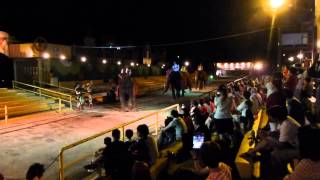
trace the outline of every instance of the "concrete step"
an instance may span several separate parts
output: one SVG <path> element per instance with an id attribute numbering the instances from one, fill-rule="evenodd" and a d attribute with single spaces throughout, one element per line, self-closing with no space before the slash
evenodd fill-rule
<path id="1" fill-rule="evenodd" d="M 59 104 L 55 103 L 54 104 L 38 103 L 29 103 L 31 104 L 21 106 L 9 107 L 8 110 L 8 116 L 10 117 L 14 117 L 28 114 L 45 111 L 58 109 L 59 108 Z M 3 119 L 4 117 L 4 108 L 0 108 L 0 119 Z M 63 104 L 61 104 L 61 107 L 63 108 L 66 106 Z"/>
<path id="2" fill-rule="evenodd" d="M 6 88 L 0 88 L 0 92 L 7 92 L 9 90 Z"/>

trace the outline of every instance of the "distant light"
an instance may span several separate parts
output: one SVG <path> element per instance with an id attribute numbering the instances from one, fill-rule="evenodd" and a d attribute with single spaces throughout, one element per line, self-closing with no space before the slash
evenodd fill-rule
<path id="1" fill-rule="evenodd" d="M 136 63 L 136 66 L 139 66 L 139 63 Z"/>
<path id="2" fill-rule="evenodd" d="M 121 66 L 120 65 L 122 64 L 121 61 L 117 61 L 117 65 Z"/>
<path id="3" fill-rule="evenodd" d="M 317 43 L 317 48 L 320 48 L 320 40 L 318 40 Z"/>
<path id="4" fill-rule="evenodd" d="M 178 54 L 177 58 L 179 59 L 180 57 Z"/>
<path id="5" fill-rule="evenodd" d="M 187 66 L 191 65 L 190 64 L 190 62 L 189 61 L 185 61 L 184 65 Z"/>
<path id="6" fill-rule="evenodd" d="M 224 68 L 228 68 L 228 63 L 224 63 Z"/>
<path id="7" fill-rule="evenodd" d="M 275 10 L 279 8 L 284 4 L 284 0 L 270 0 L 270 4 L 271 8 Z"/>
<path id="8" fill-rule="evenodd" d="M 230 69 L 234 69 L 234 63 L 230 63 Z"/>
<path id="9" fill-rule="evenodd" d="M 303 53 L 300 52 L 297 56 L 297 58 L 301 59 L 299 60 L 303 59 L 304 56 Z"/>
<path id="10" fill-rule="evenodd" d="M 212 75 L 210 75 L 209 78 L 212 79 L 215 77 Z"/>
<path id="11" fill-rule="evenodd" d="M 236 69 L 240 68 L 239 63 L 236 63 L 235 66 L 235 68 L 238 68 Z"/>
<path id="12" fill-rule="evenodd" d="M 50 54 L 48 52 L 44 52 L 46 53 L 43 53 L 42 57 L 43 55 L 43 58 L 48 59 L 50 58 Z"/>
<path id="13" fill-rule="evenodd" d="M 264 65 L 260 62 L 256 62 L 258 63 L 255 63 L 254 68 L 256 70 L 262 70 L 263 66 Z"/>
<path id="14" fill-rule="evenodd" d="M 86 62 L 87 60 L 88 59 L 84 56 L 81 57 L 81 62 Z"/>
<path id="15" fill-rule="evenodd" d="M 286 55 L 285 53 L 281 55 L 283 55 L 284 58 Z"/>
<path id="16" fill-rule="evenodd" d="M 103 59 L 102 62 L 103 64 L 107 64 L 107 60 L 105 59 Z"/>
<path id="17" fill-rule="evenodd" d="M 147 64 L 148 67 L 151 67 L 151 64 Z"/>
<path id="18" fill-rule="evenodd" d="M 161 65 L 164 67 L 167 65 L 163 64 Z"/>
<path id="19" fill-rule="evenodd" d="M 250 68 L 251 67 L 251 63 L 249 62 L 247 62 L 247 67 Z"/>
<path id="20" fill-rule="evenodd" d="M 245 67 L 245 63 L 243 61 L 241 64 L 241 68 L 244 68 Z"/>
<path id="21" fill-rule="evenodd" d="M 287 59 L 292 62 L 293 60 L 294 62 L 294 57 L 292 56 Z"/>
<path id="22" fill-rule="evenodd" d="M 112 46 L 112 45 L 110 45 L 109 47 L 111 50 Z"/>
<path id="23" fill-rule="evenodd" d="M 118 47 L 115 49 L 120 50 L 121 50 L 121 47 Z"/>
<path id="24" fill-rule="evenodd" d="M 135 66 L 135 64 L 136 63 L 132 62 L 131 61 L 130 66 L 134 67 L 132 66 Z"/>
<path id="25" fill-rule="evenodd" d="M 65 60 L 66 58 L 66 56 L 62 54 L 59 56 L 60 60 Z"/>
<path id="26" fill-rule="evenodd" d="M 220 68 L 221 68 L 221 63 L 217 63 L 217 67 Z"/>

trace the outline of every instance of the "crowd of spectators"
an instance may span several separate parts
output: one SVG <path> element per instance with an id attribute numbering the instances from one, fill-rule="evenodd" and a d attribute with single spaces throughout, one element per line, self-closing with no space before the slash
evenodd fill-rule
<path id="1" fill-rule="evenodd" d="M 268 121 L 267 126 L 259 130 L 256 145 L 246 153 L 241 154 L 241 157 L 251 163 L 261 161 L 261 179 L 285 179 L 295 180 L 320 179 L 320 145 L 316 142 L 320 137 L 320 132 L 317 120 L 318 113 L 311 110 L 314 105 L 310 99 L 313 95 L 313 84 L 310 77 L 303 73 L 297 74 L 297 69 L 289 69 L 289 74 L 275 73 L 271 76 L 252 77 L 228 84 L 222 84 L 211 97 L 193 100 L 188 104 L 182 104 L 179 111 L 172 110 L 170 115 L 165 120 L 164 127 L 160 128 L 159 136 L 152 136 L 147 125 L 143 124 L 137 127 L 137 137 L 134 138 L 133 130 L 129 129 L 125 131 L 126 143 L 120 140 L 120 131 L 116 129 L 112 131 L 112 140 L 108 136 L 105 140 L 105 147 L 98 151 L 96 160 L 91 165 L 86 167 L 87 170 L 95 169 L 100 165 L 112 179 L 118 179 L 147 180 L 151 179 L 150 167 L 157 163 L 160 156 L 167 156 L 175 161 L 178 165 L 189 160 L 193 162 L 191 167 L 181 167 L 172 174 L 166 176 L 166 179 L 174 179 L 178 178 L 187 179 L 227 180 L 240 178 L 234 160 L 239 149 L 244 134 L 250 131 L 260 110 L 265 108 Z M 182 148 L 175 154 L 160 155 L 160 151 L 178 143 L 182 143 Z M 193 136 L 202 135 L 204 141 L 200 148 L 194 148 Z M 289 172 L 287 167 L 288 163 L 293 167 L 293 172 Z M 42 177 L 42 170 L 36 176 Z"/>

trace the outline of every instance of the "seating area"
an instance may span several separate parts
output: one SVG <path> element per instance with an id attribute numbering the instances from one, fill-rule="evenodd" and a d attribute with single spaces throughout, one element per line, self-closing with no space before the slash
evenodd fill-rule
<path id="1" fill-rule="evenodd" d="M 271 76 L 250 77 L 231 83 L 219 85 L 213 96 L 193 100 L 188 104 L 184 104 L 177 110 L 173 110 L 163 121 L 165 126 L 161 127 L 156 124 L 155 134 L 151 129 L 149 124 L 140 124 L 134 129 L 126 129 L 122 126 L 112 130 L 112 136 L 105 137 L 104 142 L 105 146 L 95 153 L 95 160 L 83 167 L 82 172 L 87 171 L 84 179 L 105 179 L 120 180 L 124 179 L 141 180 L 173 180 L 178 179 L 189 180 L 218 179 L 259 179 L 291 179 L 320 179 L 320 148 L 314 145 L 314 138 L 320 138 L 318 115 L 309 109 L 311 103 L 307 97 L 315 94 L 306 95 L 309 81 L 304 80 L 301 92 L 296 95 L 288 84 L 288 77 L 283 77 L 280 73 L 275 73 Z"/>
<path id="2" fill-rule="evenodd" d="M 59 104 L 53 99 L 37 96 L 32 93 L 21 91 L 23 90 L 0 88 L 0 119 L 4 119 L 5 117 L 5 106 L 7 106 L 7 111 L 8 117 L 14 117 L 32 113 L 50 110 L 54 110 L 59 108 Z M 61 107 L 64 108 L 64 104 L 62 104 Z"/>

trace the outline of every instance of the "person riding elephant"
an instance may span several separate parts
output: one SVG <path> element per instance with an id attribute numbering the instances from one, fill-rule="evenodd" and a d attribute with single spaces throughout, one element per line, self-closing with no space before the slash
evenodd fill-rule
<path id="1" fill-rule="evenodd" d="M 196 80 L 196 84 L 198 89 L 201 90 L 203 89 L 206 83 L 207 79 L 207 75 L 205 71 L 204 72 L 203 67 L 201 63 L 198 67 L 198 71 L 197 69 L 195 79 Z"/>
<path id="2" fill-rule="evenodd" d="M 180 96 L 181 85 L 181 81 L 180 66 L 174 62 L 173 67 L 172 65 L 172 70 L 169 74 L 167 78 L 166 86 L 164 92 L 164 93 L 171 87 L 173 99 L 181 97 Z"/>
<path id="3" fill-rule="evenodd" d="M 189 89 L 190 93 L 192 91 L 192 87 L 190 75 L 185 66 L 182 66 L 180 71 L 181 77 L 181 83 L 182 97 L 184 96 L 185 90 L 185 89 Z"/>
<path id="4" fill-rule="evenodd" d="M 123 68 L 118 76 L 119 80 L 118 79 L 119 92 L 119 96 L 121 105 L 121 109 L 124 111 L 128 111 L 128 107 L 131 111 L 132 110 L 135 108 L 135 97 L 134 86 L 134 82 L 131 76 L 131 70 L 128 68 Z"/>

